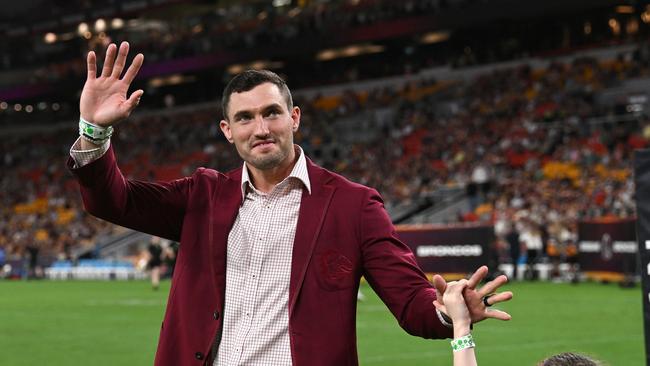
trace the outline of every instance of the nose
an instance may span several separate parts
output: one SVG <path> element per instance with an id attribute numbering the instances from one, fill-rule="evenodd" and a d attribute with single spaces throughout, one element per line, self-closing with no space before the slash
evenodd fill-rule
<path id="1" fill-rule="evenodd" d="M 255 135 L 258 136 L 265 136 L 269 135 L 270 132 L 268 127 L 268 123 L 264 117 L 260 115 L 259 114 L 256 118 L 256 122 Z"/>

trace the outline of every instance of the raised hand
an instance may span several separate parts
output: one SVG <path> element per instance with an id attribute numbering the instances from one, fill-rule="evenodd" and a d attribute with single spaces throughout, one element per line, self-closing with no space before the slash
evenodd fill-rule
<path id="1" fill-rule="evenodd" d="M 128 42 L 122 42 L 118 52 L 116 44 L 110 44 L 107 49 L 104 64 L 101 75 L 97 77 L 96 55 L 93 51 L 89 52 L 87 58 L 88 75 L 80 99 L 80 112 L 83 119 L 100 126 L 108 127 L 128 117 L 138 103 L 144 91 L 140 89 L 134 92 L 127 98 L 127 93 L 130 85 L 137 74 L 143 62 L 144 56 L 138 53 L 121 79 L 120 77 L 125 66 L 129 48 Z"/>
<path id="2" fill-rule="evenodd" d="M 507 313 L 499 310 L 488 308 L 482 299 L 486 296 L 490 297 L 486 300 L 490 306 L 502 302 L 510 300 L 513 296 L 512 292 L 508 291 L 494 294 L 494 292 L 508 281 L 507 277 L 503 275 L 499 276 L 478 289 L 475 287 L 484 279 L 488 272 L 487 266 L 481 266 L 469 279 L 463 291 L 463 295 L 466 304 L 469 311 L 472 323 L 476 323 L 489 318 L 504 320 L 510 320 L 511 316 Z M 438 296 L 434 303 L 437 309 L 446 314 L 448 313 L 444 303 L 444 296 L 447 286 L 446 281 L 439 275 L 434 275 L 433 282 Z"/>

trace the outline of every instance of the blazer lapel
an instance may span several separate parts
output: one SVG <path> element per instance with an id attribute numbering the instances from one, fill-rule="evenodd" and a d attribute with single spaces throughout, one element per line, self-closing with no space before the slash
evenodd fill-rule
<path id="1" fill-rule="evenodd" d="M 308 159 L 307 162 L 312 192 L 310 195 L 305 188 L 302 195 L 292 254 L 292 259 L 289 298 L 289 314 L 291 315 L 303 282 L 307 268 L 309 263 L 329 205 L 335 189 L 334 187 L 326 184 L 326 178 L 324 172 L 321 168 L 317 167 Z"/>
<path id="2" fill-rule="evenodd" d="M 225 278 L 227 246 L 228 235 L 234 223 L 242 201 L 241 190 L 241 169 L 237 169 L 223 177 L 218 190 L 212 204 L 212 220 L 209 232 L 209 239 L 208 248 L 211 258 L 212 269 L 214 274 L 213 278 L 217 289 L 225 289 Z"/>

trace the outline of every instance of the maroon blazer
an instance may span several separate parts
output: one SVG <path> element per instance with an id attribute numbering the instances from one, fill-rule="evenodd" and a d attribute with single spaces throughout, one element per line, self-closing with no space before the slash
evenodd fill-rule
<path id="1" fill-rule="evenodd" d="M 317 166 L 308 160 L 308 171 L 312 188 L 312 194 L 303 191 L 293 250 L 289 298 L 289 331 L 293 365 L 357 365 L 356 334 L 356 298 L 360 277 L 364 276 L 404 329 L 411 334 L 426 338 L 452 337 L 452 330 L 440 323 L 432 303 L 435 298 L 435 291 L 418 266 L 410 249 L 397 239 L 394 227 L 383 206 L 382 199 L 375 190 L 349 181 L 338 175 Z M 200 168 L 190 177 L 162 183 L 153 183 L 127 180 L 120 173 L 112 147 L 103 157 L 79 169 L 72 169 L 74 162 L 69 158 L 68 165 L 78 179 L 86 210 L 93 215 L 116 224 L 176 241 L 181 243 L 160 335 L 155 364 L 172 366 L 209 364 L 213 343 L 221 331 L 225 286 L 227 239 L 241 203 L 241 168 L 225 174 L 210 169 Z"/>

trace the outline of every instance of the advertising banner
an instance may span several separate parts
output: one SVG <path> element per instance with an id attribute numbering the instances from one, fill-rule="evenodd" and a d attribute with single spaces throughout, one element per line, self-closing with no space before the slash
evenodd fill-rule
<path id="1" fill-rule="evenodd" d="M 584 221 L 578 223 L 578 242 L 580 270 L 584 272 L 609 272 L 624 275 L 631 275 L 635 273 L 637 268 L 637 246 L 635 228 L 636 219 L 602 219 L 598 220 Z"/>
<path id="2" fill-rule="evenodd" d="M 397 226 L 398 237 L 409 246 L 416 256 L 418 263 L 425 272 L 434 273 L 469 273 L 474 271 L 480 266 L 488 263 L 489 249 L 494 240 L 494 230 L 492 225 L 458 224 L 457 225 Z"/>

